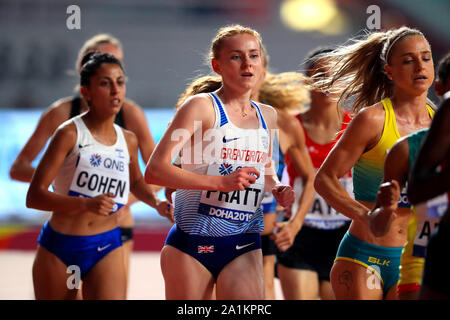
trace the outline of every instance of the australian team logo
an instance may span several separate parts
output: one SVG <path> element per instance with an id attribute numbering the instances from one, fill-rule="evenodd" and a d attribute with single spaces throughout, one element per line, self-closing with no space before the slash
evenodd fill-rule
<path id="1" fill-rule="evenodd" d="M 100 155 L 98 154 L 92 154 L 90 158 L 90 162 L 91 166 L 96 167 L 100 166 L 102 160 Z"/>
<path id="2" fill-rule="evenodd" d="M 224 163 L 220 165 L 219 169 L 219 173 L 224 176 L 229 174 L 233 172 L 233 166 L 230 164 Z"/>

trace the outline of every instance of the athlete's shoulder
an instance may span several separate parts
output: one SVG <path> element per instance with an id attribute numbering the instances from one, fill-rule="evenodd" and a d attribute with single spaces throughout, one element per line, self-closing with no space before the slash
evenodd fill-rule
<path id="1" fill-rule="evenodd" d="M 258 107 L 259 106 L 264 119 L 268 123 L 268 127 L 270 128 L 274 128 L 277 127 L 277 120 L 278 114 L 275 108 L 269 105 L 262 103 L 258 103 Z"/>
<path id="2" fill-rule="evenodd" d="M 388 153 L 391 153 L 391 155 L 397 155 L 400 157 L 406 157 L 406 159 L 409 155 L 409 135 L 401 137 L 397 140 L 389 151 Z"/>
<path id="3" fill-rule="evenodd" d="M 138 140 L 136 134 L 132 131 L 126 129 L 119 126 L 118 126 L 120 130 L 122 130 L 125 140 L 128 145 L 130 145 L 130 144 L 137 147 L 138 143 Z"/>
<path id="4" fill-rule="evenodd" d="M 72 103 L 73 97 L 65 97 L 57 100 L 52 103 L 44 112 L 42 116 L 44 118 L 47 120 L 51 121 L 54 123 L 56 122 L 61 123 L 68 119 L 70 114 L 71 105 Z"/>
<path id="5" fill-rule="evenodd" d="M 54 136 L 59 138 L 68 139 L 69 141 L 74 140 L 76 140 L 77 136 L 77 128 L 75 122 L 76 121 L 72 118 L 67 120 L 61 124 L 59 125 L 55 131 Z"/>
<path id="6" fill-rule="evenodd" d="M 186 100 L 180 107 L 177 111 L 183 113 L 187 112 L 191 113 L 192 112 L 198 115 L 206 115 L 211 114 L 215 111 L 212 107 L 213 101 L 210 95 L 206 93 L 200 93 L 187 98 Z"/>
<path id="7" fill-rule="evenodd" d="M 123 112 L 128 113 L 133 113 L 137 111 L 139 112 L 142 111 L 142 107 L 136 102 L 135 101 L 128 98 L 125 98 L 124 101 L 122 109 L 123 109 Z"/>
<path id="8" fill-rule="evenodd" d="M 286 112 L 277 112 L 277 120 L 280 129 L 285 131 L 296 130 L 300 128 L 301 128 L 299 120 L 295 116 L 290 114 Z"/>
<path id="9" fill-rule="evenodd" d="M 379 102 L 373 105 L 364 107 L 352 117 L 352 122 L 358 122 L 364 124 L 369 124 L 384 123 L 385 118 L 385 114 L 384 109 L 381 102 Z"/>
<path id="10" fill-rule="evenodd" d="M 267 114 L 272 116 L 277 114 L 277 112 L 275 108 L 270 105 L 262 103 L 258 102 L 260 103 L 257 103 L 260 108 L 263 115 Z"/>

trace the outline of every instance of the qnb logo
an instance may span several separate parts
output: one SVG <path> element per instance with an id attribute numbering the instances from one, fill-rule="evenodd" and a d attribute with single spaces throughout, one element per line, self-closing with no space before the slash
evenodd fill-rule
<path id="1" fill-rule="evenodd" d="M 111 159 L 112 158 L 105 158 L 103 162 L 103 166 L 107 169 L 116 170 L 122 172 L 125 170 L 125 164 L 123 161 Z"/>
<path id="2" fill-rule="evenodd" d="M 219 168 L 219 173 L 224 176 L 229 174 L 233 172 L 233 166 L 231 164 L 223 163 Z"/>
<path id="3" fill-rule="evenodd" d="M 102 160 L 100 155 L 98 154 L 92 154 L 90 158 L 90 162 L 91 166 L 96 167 L 100 166 Z"/>

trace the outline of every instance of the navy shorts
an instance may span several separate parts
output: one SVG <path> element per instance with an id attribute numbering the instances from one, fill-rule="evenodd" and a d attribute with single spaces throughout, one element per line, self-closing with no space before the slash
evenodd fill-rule
<path id="1" fill-rule="evenodd" d="M 277 253 L 277 247 L 274 240 L 270 239 L 271 234 L 266 234 L 268 235 L 262 235 L 261 238 L 261 247 L 263 256 L 272 255 L 276 255 Z"/>
<path id="2" fill-rule="evenodd" d="M 330 281 L 330 272 L 340 243 L 349 226 L 349 222 L 343 226 L 337 229 L 329 230 L 325 230 L 313 228 L 306 226 L 302 226 L 296 237 L 292 246 L 284 252 L 277 253 L 277 263 L 289 268 L 305 270 L 309 270 L 317 272 L 320 281 Z"/>
<path id="3" fill-rule="evenodd" d="M 169 245 L 174 247 L 191 256 L 197 260 L 206 268 L 207 268 L 216 279 L 223 268 L 230 262 L 239 256 L 250 251 L 261 248 L 261 237 L 259 233 L 246 233 L 221 237 L 211 237 L 207 236 L 191 235 L 183 231 L 175 224 L 170 230 L 166 239 L 165 245 Z"/>

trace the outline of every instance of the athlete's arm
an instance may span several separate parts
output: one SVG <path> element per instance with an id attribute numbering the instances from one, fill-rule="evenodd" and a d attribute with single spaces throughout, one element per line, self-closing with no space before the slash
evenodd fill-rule
<path id="1" fill-rule="evenodd" d="M 139 150 L 141 151 L 142 160 L 147 163 L 151 155 L 154 150 L 156 145 L 151 133 L 144 111 L 137 104 L 130 100 L 126 99 L 124 105 L 124 109 L 123 114 L 126 125 L 127 130 L 132 131 L 136 135 L 138 143 Z"/>
<path id="2" fill-rule="evenodd" d="M 279 231 L 273 238 L 276 244 L 281 251 L 285 251 L 293 244 L 295 237 L 301 228 L 305 217 L 311 206 L 314 199 L 315 192 L 313 184 L 315 172 L 312 162 L 306 147 L 304 132 L 303 131 L 298 120 L 290 115 L 279 114 L 280 142 L 284 154 L 288 154 L 294 165 L 299 176 L 302 180 L 303 187 L 303 191 L 299 199 L 299 205 L 297 211 L 293 214 L 288 222 L 279 222 L 275 225 L 279 228 Z"/>
<path id="3" fill-rule="evenodd" d="M 173 216 L 173 212 L 172 208 L 167 201 L 161 201 L 157 196 L 151 185 L 146 184 L 140 170 L 138 162 L 138 141 L 136 136 L 132 131 L 123 130 L 127 144 L 130 156 L 129 172 L 130 174 L 130 191 L 140 200 L 157 210 L 160 215 L 167 218 L 174 223 Z"/>
<path id="4" fill-rule="evenodd" d="M 46 211 L 63 211 L 70 215 L 71 212 L 90 211 L 102 215 L 108 215 L 113 208 L 114 202 L 111 198 L 112 194 L 107 195 L 103 194 L 90 199 L 70 196 L 55 193 L 48 190 L 49 186 L 56 176 L 66 157 L 74 147 L 77 137 L 76 126 L 72 123 L 57 130 L 36 169 L 30 184 L 26 200 L 27 207 Z"/>
<path id="5" fill-rule="evenodd" d="M 265 167 L 265 190 L 271 191 L 277 201 L 281 206 L 285 207 L 289 206 L 293 203 L 294 199 L 294 194 L 292 188 L 289 186 L 284 185 L 280 182 L 273 166 L 272 156 L 273 148 L 274 130 L 278 130 L 277 119 L 277 114 L 276 110 L 272 107 L 267 105 L 261 104 L 260 106 L 268 127 L 270 135 L 270 140 L 269 149 L 268 160 Z"/>
<path id="6" fill-rule="evenodd" d="M 399 199 L 401 190 L 405 185 L 409 169 L 409 148 L 408 139 L 405 137 L 395 143 L 389 152 L 385 160 L 384 167 L 384 175 L 383 182 L 380 186 L 377 196 L 377 200 L 372 210 L 368 213 L 370 229 L 375 236 L 379 237 L 383 236 L 389 231 L 392 220 L 396 217 L 395 213 Z"/>
<path id="7" fill-rule="evenodd" d="M 325 200 L 329 204 L 337 211 L 354 220 L 362 221 L 366 222 L 366 215 L 369 209 L 351 197 L 340 182 L 339 179 L 345 175 L 353 166 L 364 152 L 370 148 L 369 146 L 374 146 L 378 140 L 384 124 L 384 111 L 381 117 L 380 114 L 373 106 L 362 110 L 355 116 L 346 129 L 344 133 L 338 142 L 331 151 L 316 174 L 314 185 L 316 190 Z"/>
<path id="8" fill-rule="evenodd" d="M 184 145 L 191 143 L 191 138 L 202 138 L 205 131 L 213 127 L 215 116 L 214 110 L 211 106 L 211 101 L 209 97 L 205 95 L 197 95 L 187 100 L 177 111 L 172 121 L 155 149 L 145 170 L 145 181 L 148 183 L 174 188 L 201 190 L 219 190 L 225 192 L 236 190 L 243 190 L 255 182 L 255 178 L 251 173 L 255 174 L 259 176 L 259 172 L 254 168 L 247 167 L 239 169 L 228 175 L 224 176 L 215 176 L 211 175 L 207 176 L 187 171 L 172 165 L 171 161 Z M 183 150 L 183 157 L 191 160 L 195 156 L 200 156 L 197 154 L 193 155 Z"/>
<path id="9" fill-rule="evenodd" d="M 306 145 L 304 133 L 298 120 L 291 116 L 290 117 L 289 121 L 284 121 L 284 126 L 280 133 L 282 137 L 286 137 L 288 142 L 287 152 L 298 174 L 302 181 L 303 187 L 303 191 L 300 197 L 298 208 L 291 219 L 296 225 L 299 231 L 306 215 L 310 209 L 313 202 L 315 193 L 314 184 L 315 170 L 308 152 Z"/>
<path id="10" fill-rule="evenodd" d="M 415 204 L 423 202 L 450 190 L 450 136 L 449 132 L 450 124 L 450 98 L 446 98 L 441 105 L 434 116 L 431 126 L 419 150 L 409 177 L 407 194 L 410 203 Z M 439 172 L 436 170 L 438 166 L 444 164 L 444 168 Z"/>
<path id="11" fill-rule="evenodd" d="M 32 165 L 33 160 L 37 157 L 46 144 L 48 139 L 50 138 L 59 125 L 68 119 L 68 111 L 71 103 L 66 99 L 62 99 L 55 102 L 49 107 L 44 112 L 41 116 L 35 129 L 23 148 L 19 153 L 11 166 L 9 174 L 12 179 L 25 182 L 31 181 L 35 169 Z"/>
<path id="12" fill-rule="evenodd" d="M 136 136 L 138 141 L 138 145 L 141 155 L 144 164 L 148 163 L 151 155 L 155 147 L 155 142 L 153 138 L 144 112 L 141 107 L 131 100 L 125 99 L 123 107 L 123 116 L 125 125 L 127 130 L 132 131 Z M 137 201 L 137 199 L 133 193 L 130 193 L 128 202 L 126 206 L 130 206 Z M 156 193 L 158 191 L 162 188 L 158 186 L 152 186 Z"/>

